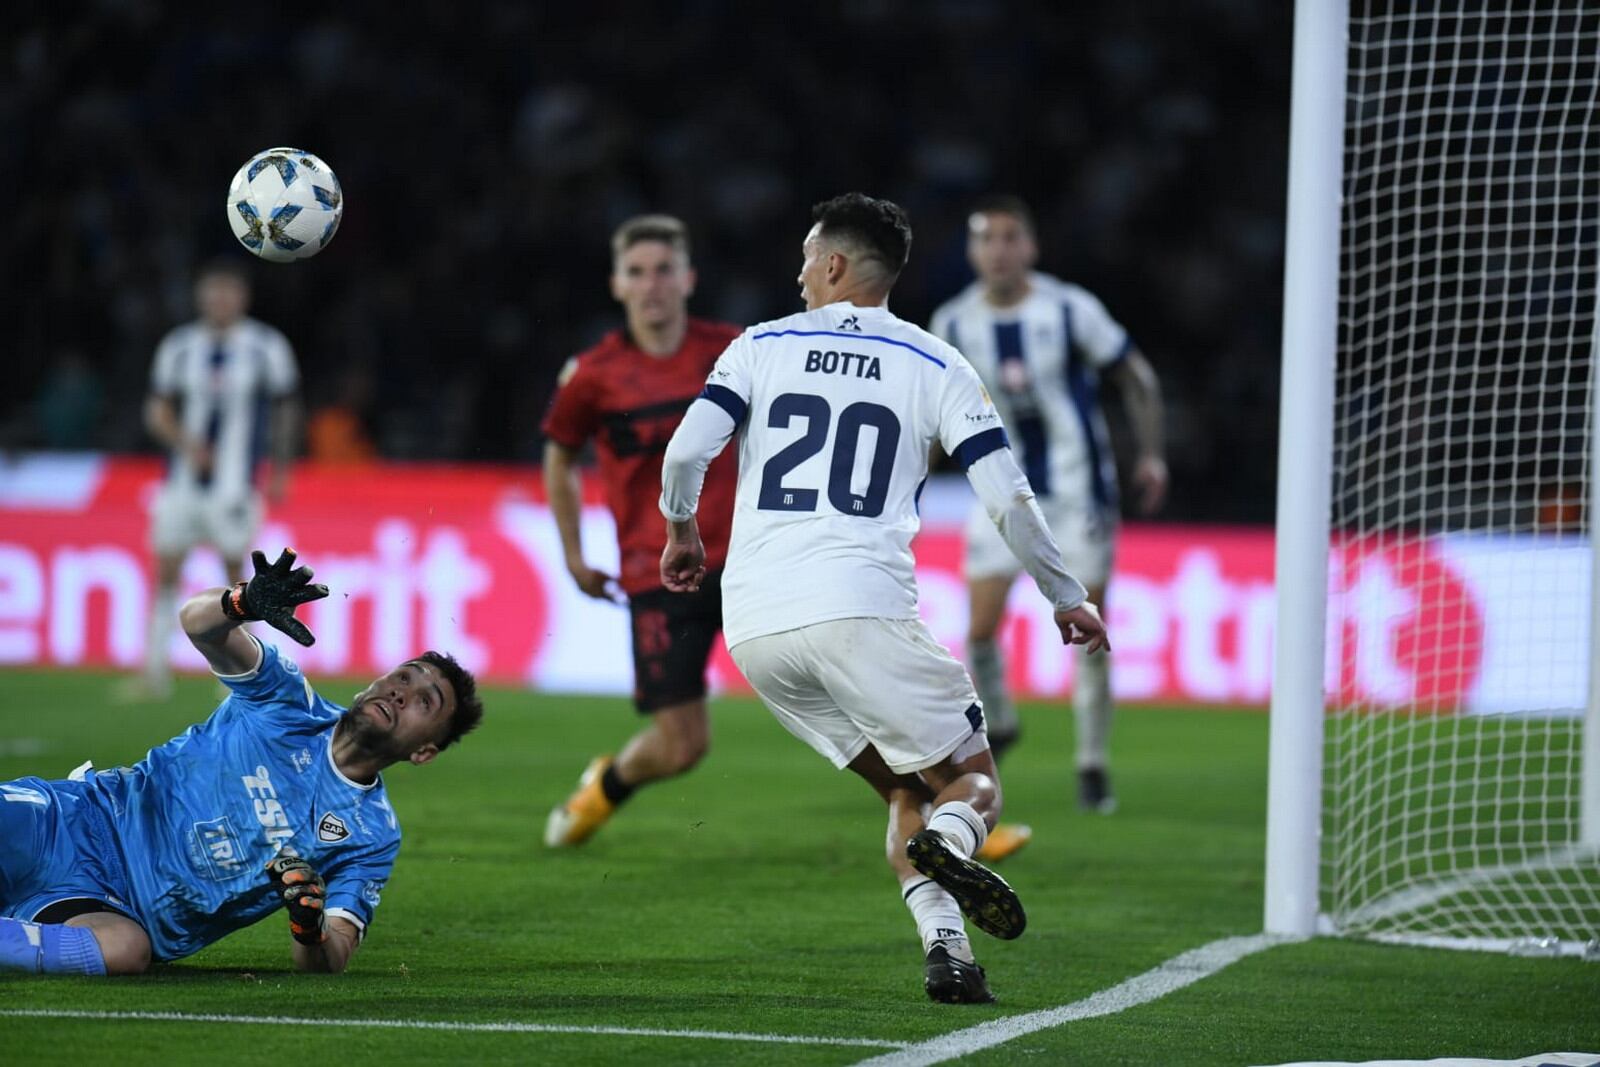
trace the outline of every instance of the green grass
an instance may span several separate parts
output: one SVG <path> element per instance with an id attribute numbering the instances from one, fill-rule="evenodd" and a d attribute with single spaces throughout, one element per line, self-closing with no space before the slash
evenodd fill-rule
<path id="1" fill-rule="evenodd" d="M 1035 826 L 1036 841 L 1004 869 L 1029 906 L 1030 929 L 1019 941 L 976 944 L 1002 1002 L 992 1008 L 935 1006 L 922 997 L 916 932 L 880 856 L 884 818 L 866 785 L 829 767 L 749 701 L 721 701 L 714 710 L 714 751 L 694 775 L 644 791 L 583 851 L 551 854 L 538 843 L 544 817 L 591 754 L 613 747 L 638 721 L 623 701 L 494 692 L 484 728 L 428 768 L 394 768 L 386 778 L 407 837 L 368 943 L 343 977 L 299 976 L 287 970 L 286 930 L 276 916 L 187 960 L 133 980 L 0 978 L 0 1008 L 131 1010 L 705 1029 L 915 1041 L 997 1017 L 1076 1001 L 1218 937 L 1260 930 L 1267 718 L 1259 713 L 1129 709 L 1117 721 L 1114 768 L 1122 809 L 1109 819 L 1078 814 L 1072 800 L 1070 714 L 1058 708 L 1026 708 L 1027 738 L 1004 767 L 1010 816 Z M 1036 1033 L 973 1057 L 975 1062 L 1228 1064 L 1455 1055 L 1521 1056 L 1549 1050 L 1600 1051 L 1600 965 L 1322 941 L 1271 949 L 1166 998 L 1108 1017 Z M 0 1018 L 0 1062 L 276 1062 L 308 1054 L 347 1065 L 427 1060 L 484 1063 L 852 1063 L 873 1050 L 619 1036 L 278 1028 L 189 1023 Z M 111 706 L 107 676 L 10 671 L 0 712 L 0 780 L 30 773 L 59 778 L 86 757 L 103 767 L 132 760 L 209 710 L 211 684 L 188 680 L 170 705 Z"/>

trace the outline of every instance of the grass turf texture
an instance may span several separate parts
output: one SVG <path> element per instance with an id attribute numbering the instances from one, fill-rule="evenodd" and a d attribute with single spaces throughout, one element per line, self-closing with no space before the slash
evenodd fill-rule
<path id="1" fill-rule="evenodd" d="M 1078 814 L 1070 765 L 1071 714 L 1060 708 L 1025 708 L 1026 738 L 1004 766 L 1009 816 L 1035 826 L 1035 842 L 1003 868 L 1029 908 L 1029 931 L 1017 942 L 975 941 L 1001 1003 L 992 1007 L 934 1006 L 922 996 L 916 932 L 880 856 L 885 818 L 866 785 L 829 767 L 747 700 L 717 703 L 712 754 L 692 776 L 644 791 L 582 851 L 551 854 L 538 843 L 546 810 L 565 796 L 589 755 L 613 748 L 638 721 L 624 701 L 491 692 L 485 727 L 428 768 L 395 767 L 386 776 L 406 840 L 371 936 L 344 977 L 300 976 L 288 971 L 288 936 L 281 914 L 145 978 L 103 981 L 0 976 L 0 1008 L 143 1011 L 656 1027 L 916 1041 L 1006 1015 L 1076 1001 L 1213 939 L 1260 929 L 1267 721 L 1259 712 L 1125 710 L 1115 728 L 1115 783 L 1122 808 L 1110 818 Z M 1553 1050 L 1600 1051 L 1600 965 L 1319 941 L 1270 949 L 1166 998 L 1115 1015 L 1029 1035 L 974 1057 L 984 1063 L 1047 1062 L 1228 1064 L 1473 1054 L 1512 1057 Z M 219 1024 L 0 1018 L 0 1062 L 281 1062 L 284 1039 L 350 1065 L 428 1059 L 478 1062 L 844 1064 L 876 1050 L 585 1034 L 485 1034 L 363 1029 L 292 1030 Z M 86 757 L 103 767 L 129 761 L 210 711 L 213 685 L 186 679 L 167 705 L 111 706 L 107 675 L 9 671 L 0 719 L 0 781 L 29 773 L 59 778 Z M 356 686 L 332 682 L 322 691 L 343 700 Z"/>

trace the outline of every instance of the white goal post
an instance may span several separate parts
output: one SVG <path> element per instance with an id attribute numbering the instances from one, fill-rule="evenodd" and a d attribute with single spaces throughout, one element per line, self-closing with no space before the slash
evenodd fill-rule
<path id="1" fill-rule="evenodd" d="M 1264 928 L 1291 937 L 1330 933 L 1390 941 L 1551 954 L 1600 953 L 1600 431 L 1600 389 L 1592 370 L 1600 344 L 1600 12 L 1582 0 L 1474 0 L 1418 6 L 1397 0 L 1300 0 L 1295 19 L 1276 541 L 1278 607 L 1271 720 Z"/>

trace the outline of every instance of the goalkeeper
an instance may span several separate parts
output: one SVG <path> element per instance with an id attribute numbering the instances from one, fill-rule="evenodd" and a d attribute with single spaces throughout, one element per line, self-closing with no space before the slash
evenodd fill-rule
<path id="1" fill-rule="evenodd" d="M 255 575 L 249 582 L 197 594 L 180 609 L 182 628 L 231 693 L 205 722 L 151 751 L 133 767 L 77 774 L 62 782 L 29 777 L 0 784 L 0 970 L 91 975 L 140 973 L 153 961 L 177 960 L 284 907 L 295 965 L 305 971 L 342 972 L 364 936 L 399 848 L 400 831 L 379 773 L 394 762 L 424 765 L 477 724 L 483 712 L 473 677 L 449 656 L 430 651 L 401 664 L 359 692 L 347 710 L 316 694 L 294 663 L 241 627 L 246 621 L 263 620 L 305 646 L 315 640 L 293 609 L 329 594 L 286 549 L 275 564 L 254 553 Z"/>

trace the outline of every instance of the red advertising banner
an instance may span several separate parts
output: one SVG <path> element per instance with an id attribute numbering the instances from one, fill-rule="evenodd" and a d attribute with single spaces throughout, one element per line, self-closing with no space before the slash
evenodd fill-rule
<path id="1" fill-rule="evenodd" d="M 292 544 L 334 592 L 300 611 L 318 643 L 293 653 L 309 672 L 374 674 L 426 647 L 448 650 L 490 680 L 551 690 L 626 693 L 632 689 L 626 609 L 582 596 L 568 577 L 536 470 L 387 464 L 298 470 L 287 499 L 273 507 L 257 541 L 269 551 Z M 1540 618 L 1587 617 L 1586 606 L 1565 603 L 1587 587 L 1586 548 L 1542 552 L 1516 583 L 1496 582 L 1511 560 L 1534 557 L 1514 546 L 1430 540 L 1336 544 L 1330 574 L 1329 692 L 1346 702 L 1512 711 L 1536 689 L 1541 707 L 1561 707 L 1583 683 L 1550 647 L 1584 635 L 1577 625 L 1537 632 L 1536 678 L 1520 676 L 1522 628 L 1495 630 L 1495 619 L 1518 607 L 1510 598 L 1537 595 Z M 148 539 L 148 505 L 162 472 L 154 460 L 35 454 L 0 466 L 0 664 L 133 666 L 142 661 L 153 575 Z M 1109 598 L 1114 689 L 1122 701 L 1264 704 L 1270 693 L 1274 622 L 1272 536 L 1268 529 L 1135 525 L 1122 530 Z M 917 552 L 923 612 L 937 636 L 960 655 L 967 624 L 959 529 L 969 493 L 961 479 L 929 484 Z M 1055 698 L 1070 691 L 1074 654 L 1061 646 L 1046 605 L 1025 577 L 1013 589 L 1005 635 L 1013 684 L 1024 695 Z M 584 514 L 585 539 L 595 566 L 615 563 L 610 516 L 592 501 Z M 223 583 L 221 561 L 201 550 L 185 566 L 183 592 Z M 743 688 L 731 660 L 719 650 L 714 680 L 722 688 Z M 180 668 L 203 667 L 180 636 L 170 650 Z"/>

